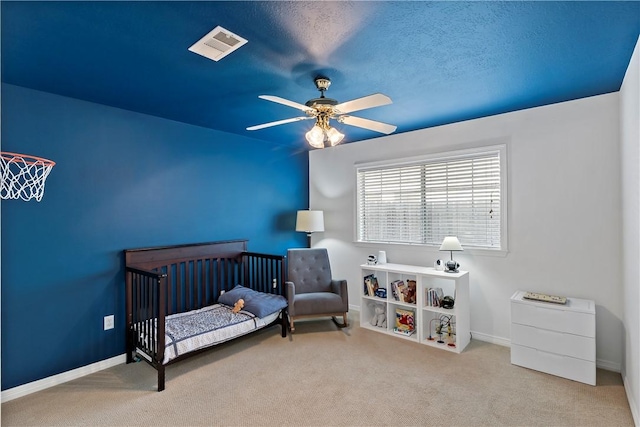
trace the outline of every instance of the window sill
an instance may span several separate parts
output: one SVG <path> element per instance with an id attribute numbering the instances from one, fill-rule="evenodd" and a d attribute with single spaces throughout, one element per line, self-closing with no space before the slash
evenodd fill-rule
<path id="1" fill-rule="evenodd" d="M 401 249 L 406 249 L 410 248 L 414 250 L 424 251 L 426 253 L 443 253 L 448 251 L 439 251 L 438 246 L 430 246 L 419 244 L 413 244 L 389 242 L 386 243 L 382 242 L 367 242 L 355 241 L 353 242 L 356 247 L 371 248 L 375 249 L 375 251 L 382 250 L 391 246 L 400 248 Z M 505 257 L 509 254 L 507 249 L 489 249 L 472 247 L 468 248 L 464 248 L 463 253 L 468 254 L 482 256 L 501 257 Z"/>

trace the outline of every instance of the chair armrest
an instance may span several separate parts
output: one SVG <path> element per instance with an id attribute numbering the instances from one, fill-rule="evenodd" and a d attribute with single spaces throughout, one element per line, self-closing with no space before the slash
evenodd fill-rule
<path id="1" fill-rule="evenodd" d="M 331 288 L 332 292 L 337 294 L 341 296 L 343 304 L 345 308 L 345 312 L 348 311 L 348 307 L 349 305 L 348 301 L 347 280 L 331 280 Z"/>
<path id="2" fill-rule="evenodd" d="M 295 287 L 295 284 L 292 282 L 289 281 L 285 282 L 285 294 L 287 299 L 288 305 L 288 311 L 291 316 L 295 315 L 294 310 Z"/>

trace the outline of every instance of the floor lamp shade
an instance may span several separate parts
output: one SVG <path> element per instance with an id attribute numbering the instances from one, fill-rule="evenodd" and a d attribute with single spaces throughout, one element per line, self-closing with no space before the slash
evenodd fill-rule
<path id="1" fill-rule="evenodd" d="M 301 210 L 297 212 L 296 227 L 296 231 L 309 233 L 318 232 L 324 232 L 324 224 L 323 211 L 319 210 Z"/>

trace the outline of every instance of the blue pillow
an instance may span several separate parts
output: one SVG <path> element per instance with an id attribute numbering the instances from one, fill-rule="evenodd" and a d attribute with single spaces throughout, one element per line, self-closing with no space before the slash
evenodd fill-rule
<path id="1" fill-rule="evenodd" d="M 243 310 L 251 313 L 256 316 L 261 318 L 269 315 L 287 307 L 287 300 L 282 296 L 260 292 L 244 287 L 240 285 L 236 285 L 232 290 L 226 292 L 218 298 L 218 302 L 233 307 L 239 298 L 244 300 L 244 305 Z"/>

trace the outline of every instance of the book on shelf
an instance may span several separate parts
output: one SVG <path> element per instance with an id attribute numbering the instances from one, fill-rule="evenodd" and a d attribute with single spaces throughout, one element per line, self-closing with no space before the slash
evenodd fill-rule
<path id="1" fill-rule="evenodd" d="M 391 283 L 392 294 L 395 300 L 397 301 L 401 301 L 402 295 L 402 290 L 404 286 L 404 284 L 402 280 L 396 280 Z"/>
<path id="2" fill-rule="evenodd" d="M 425 298 L 426 306 L 435 307 L 440 307 L 442 299 L 444 298 L 444 294 L 442 288 L 426 288 L 425 291 Z"/>
<path id="3" fill-rule="evenodd" d="M 372 274 L 371 274 L 364 277 L 364 291 L 365 295 L 371 296 L 375 296 L 375 292 L 378 288 L 378 282 L 376 277 Z"/>
<path id="4" fill-rule="evenodd" d="M 397 294 L 398 299 L 397 300 L 401 302 L 405 302 L 405 297 L 407 286 L 402 280 L 398 280 L 394 282 Z"/>
<path id="5" fill-rule="evenodd" d="M 399 335 L 408 336 L 412 335 L 414 332 L 414 330 L 405 330 L 394 327 L 393 332 L 399 334 Z"/>
<path id="6" fill-rule="evenodd" d="M 396 320 L 395 324 L 394 331 L 395 332 L 405 335 L 411 335 L 415 330 L 415 313 L 413 310 L 409 310 L 400 308 L 396 308 Z"/>

